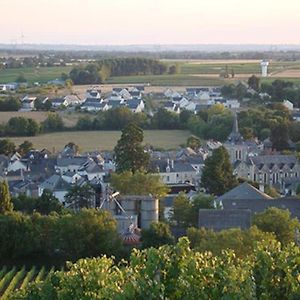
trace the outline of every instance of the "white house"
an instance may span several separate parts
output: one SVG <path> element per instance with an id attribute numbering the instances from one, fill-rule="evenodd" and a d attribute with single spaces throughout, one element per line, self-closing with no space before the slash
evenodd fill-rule
<path id="1" fill-rule="evenodd" d="M 61 106 L 68 106 L 69 103 L 68 102 L 65 97 L 61 98 L 56 98 L 51 100 L 52 107 L 57 108 Z"/>
<path id="2" fill-rule="evenodd" d="M 283 104 L 288 110 L 292 111 L 293 109 L 293 103 L 288 100 L 283 100 Z"/>

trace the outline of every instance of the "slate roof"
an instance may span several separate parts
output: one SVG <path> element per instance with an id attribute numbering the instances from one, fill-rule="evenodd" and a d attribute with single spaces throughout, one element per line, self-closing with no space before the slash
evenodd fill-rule
<path id="1" fill-rule="evenodd" d="M 248 229 L 251 225 L 251 210 L 247 209 L 229 209 L 225 210 L 207 209 L 199 209 L 199 222 L 198 224 L 200 228 L 203 227 L 207 229 L 211 229 L 215 231 L 226 230 L 224 229 L 235 228 Z"/>
<path id="2" fill-rule="evenodd" d="M 88 158 L 86 157 L 76 156 L 78 157 L 65 157 L 57 158 L 57 164 L 55 164 L 59 167 L 66 167 L 70 165 L 75 165 L 80 166 L 86 162 L 87 162 Z"/>
<path id="3" fill-rule="evenodd" d="M 257 156 L 251 157 L 251 161 L 256 165 L 265 164 L 272 164 L 270 163 L 277 164 L 291 164 L 291 163 L 295 164 L 298 162 L 296 156 L 294 155 L 259 155 L 261 156 Z"/>
<path id="4" fill-rule="evenodd" d="M 127 100 L 127 106 L 131 109 L 135 109 L 141 104 L 142 100 L 141 99 L 137 99 L 135 98 L 133 99 Z"/>
<path id="5" fill-rule="evenodd" d="M 262 200 L 267 199 L 271 199 L 273 198 L 264 193 L 260 191 L 251 185 L 246 182 L 240 185 L 239 185 L 228 192 L 217 198 L 218 201 L 231 200 L 239 199 L 240 200 L 256 200 L 254 199 Z"/>
<path id="6" fill-rule="evenodd" d="M 70 188 L 70 184 L 69 184 L 62 179 L 60 175 L 56 174 L 53 175 L 47 179 L 42 183 L 40 185 L 41 188 L 46 189 L 50 191 L 66 190 Z"/>
<path id="7" fill-rule="evenodd" d="M 252 214 L 263 212 L 265 210 L 270 207 L 275 207 L 281 209 L 288 209 L 291 213 L 292 217 L 297 217 L 300 221 L 300 199 L 293 197 L 285 197 L 287 198 L 267 199 L 226 199 L 222 201 L 222 203 L 224 210 L 231 209 L 250 209 Z"/>
<path id="8" fill-rule="evenodd" d="M 191 165 L 190 163 L 183 161 L 178 160 L 174 161 L 173 166 L 173 168 L 170 160 L 168 165 L 168 160 L 152 160 L 150 164 L 153 171 L 155 171 L 159 169 L 159 172 L 165 173 L 166 171 L 167 166 L 169 165 L 170 169 L 170 172 L 178 172 L 176 173 L 185 172 L 195 172 L 195 170 Z"/>

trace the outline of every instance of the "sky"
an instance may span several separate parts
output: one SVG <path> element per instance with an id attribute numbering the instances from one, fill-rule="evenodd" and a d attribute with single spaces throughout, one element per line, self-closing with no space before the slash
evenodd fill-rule
<path id="1" fill-rule="evenodd" d="M 137 0 L 0 0 L 0 43 L 70 44 L 87 45 L 119 45 L 142 44 L 300 44 L 300 0 L 294 0 Z"/>

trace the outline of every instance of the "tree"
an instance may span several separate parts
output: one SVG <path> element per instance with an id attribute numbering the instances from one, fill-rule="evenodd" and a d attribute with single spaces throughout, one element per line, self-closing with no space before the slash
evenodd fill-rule
<path id="1" fill-rule="evenodd" d="M 260 85 L 260 80 L 257 76 L 253 75 L 252 76 L 248 78 L 248 83 L 249 87 L 256 91 L 257 92 L 259 91 Z"/>
<path id="2" fill-rule="evenodd" d="M 50 191 L 46 190 L 44 190 L 41 196 L 37 198 L 36 203 L 35 210 L 39 212 L 40 213 L 45 215 L 50 213 L 53 212 L 61 213 L 63 209 L 63 206 L 59 201 Z"/>
<path id="3" fill-rule="evenodd" d="M 16 148 L 15 144 L 11 141 L 8 139 L 4 139 L 0 140 L 0 154 L 3 154 L 7 156 L 15 152 Z"/>
<path id="4" fill-rule="evenodd" d="M 141 239 L 143 246 L 143 248 L 156 247 L 163 246 L 161 245 L 168 244 L 173 244 L 175 241 L 174 237 L 171 232 L 169 226 L 165 223 L 159 222 L 157 223 L 153 223 L 151 224 L 149 229 L 144 229 L 142 230 Z"/>
<path id="5" fill-rule="evenodd" d="M 69 203 L 69 207 L 74 209 L 77 211 L 83 208 L 90 208 L 94 207 L 94 195 L 95 193 L 91 186 L 87 184 L 85 184 L 81 186 L 77 185 L 74 185 L 69 191 L 65 197 L 67 205 Z"/>
<path id="6" fill-rule="evenodd" d="M 9 212 L 13 210 L 13 203 L 12 203 L 9 191 L 8 183 L 6 181 L 2 181 L 1 183 L 0 181 L 0 214 L 5 214 L 3 213 Z"/>
<path id="7" fill-rule="evenodd" d="M 59 131 L 63 130 L 64 126 L 62 118 L 56 113 L 49 113 L 47 118 L 43 123 L 42 122 L 44 131 L 49 132 L 55 131 Z"/>
<path id="8" fill-rule="evenodd" d="M 27 154 L 30 150 L 34 149 L 33 144 L 29 141 L 25 140 L 22 144 L 20 144 L 18 149 L 17 151 L 22 155 L 23 155 Z"/>
<path id="9" fill-rule="evenodd" d="M 213 203 L 214 198 L 210 196 L 206 196 L 202 194 L 195 195 L 190 201 L 184 193 L 180 193 L 174 200 L 173 208 L 171 214 L 171 221 L 175 221 L 176 225 L 183 228 L 187 228 L 191 226 L 197 227 L 199 222 L 199 209 L 214 209 L 214 201 Z"/>
<path id="10" fill-rule="evenodd" d="M 124 195 L 147 195 L 151 194 L 157 199 L 161 199 L 166 196 L 169 190 L 167 186 L 163 183 L 158 175 L 148 174 L 143 173 L 138 171 L 135 174 L 129 171 L 119 173 L 113 173 L 111 177 L 111 183 L 112 187 Z"/>
<path id="11" fill-rule="evenodd" d="M 16 78 L 16 82 L 19 83 L 23 83 L 27 82 L 27 80 L 24 75 L 25 74 L 21 74 Z"/>
<path id="12" fill-rule="evenodd" d="M 201 146 L 201 141 L 198 137 L 191 135 L 193 136 L 189 136 L 187 140 L 187 147 L 189 147 L 196 151 L 198 151 Z"/>
<path id="13" fill-rule="evenodd" d="M 127 127 L 123 129 L 121 137 L 116 146 L 114 150 L 115 154 L 115 159 L 117 172 L 131 171 L 132 172 L 147 170 L 149 165 L 149 154 L 145 152 L 145 151 L 142 145 L 143 139 L 143 130 L 139 127 L 133 123 L 130 123 Z"/>
<path id="14" fill-rule="evenodd" d="M 300 222 L 296 218 L 292 219 L 289 210 L 283 210 L 273 207 L 272 207 L 265 210 L 264 212 L 254 215 L 253 220 L 253 224 L 257 226 L 261 230 L 265 232 L 273 232 L 276 236 L 279 241 L 284 245 L 286 245 L 290 242 L 295 241 L 295 232 L 296 228 L 300 229 Z"/>
<path id="15" fill-rule="evenodd" d="M 171 220 L 175 222 L 177 226 L 181 227 L 186 228 L 190 226 L 190 219 L 189 221 L 190 211 L 192 206 L 191 203 L 186 195 L 182 192 L 176 197 L 174 199 L 173 207 L 171 213 Z"/>
<path id="16" fill-rule="evenodd" d="M 212 156 L 206 159 L 201 179 L 201 184 L 210 194 L 221 195 L 236 186 L 237 182 L 236 178 L 233 174 L 233 170 L 229 158 L 229 156 L 225 148 L 223 146 L 215 150 L 214 149 Z"/>
<path id="17" fill-rule="evenodd" d="M 272 143 L 272 147 L 277 150 L 280 151 L 291 148 L 290 147 L 289 144 L 289 126 L 287 122 L 285 121 L 281 121 L 283 122 L 279 122 L 274 125 L 271 130 L 271 134 L 270 139 Z"/>

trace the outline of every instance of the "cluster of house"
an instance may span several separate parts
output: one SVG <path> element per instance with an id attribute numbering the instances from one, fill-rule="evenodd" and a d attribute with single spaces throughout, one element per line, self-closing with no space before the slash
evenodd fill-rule
<path id="1" fill-rule="evenodd" d="M 35 110 L 35 104 L 38 98 L 43 105 L 48 101 L 49 101 L 53 109 L 58 109 L 64 107 L 69 107 L 79 106 L 81 110 L 86 111 L 93 112 L 102 111 L 106 111 L 113 108 L 122 107 L 128 107 L 131 111 L 135 113 L 144 111 L 145 104 L 142 98 L 144 87 L 142 86 L 136 86 L 138 87 L 124 88 L 113 88 L 111 93 L 107 97 L 103 97 L 100 89 L 96 88 L 88 89 L 83 97 L 80 97 L 76 94 L 72 94 L 52 99 L 48 97 L 24 96 L 21 100 L 22 108 L 19 110 L 24 111 L 30 111 Z"/>
<path id="2" fill-rule="evenodd" d="M 137 87 L 125 88 L 113 88 L 109 96 L 104 99 L 101 96 L 101 90 L 97 90 L 93 89 L 91 90 L 87 90 L 87 94 L 86 97 L 81 105 L 81 109 L 87 111 L 106 111 L 110 109 L 121 107 L 128 107 L 132 112 L 136 113 L 144 111 L 145 104 L 142 98 L 144 90 L 144 86 L 135 86 Z"/>
<path id="3" fill-rule="evenodd" d="M 186 88 L 186 92 L 181 94 L 171 89 L 168 89 L 164 92 L 164 96 L 169 100 L 164 103 L 164 108 L 169 111 L 177 113 L 184 109 L 196 113 L 202 109 L 206 109 L 216 104 L 222 104 L 225 108 L 234 109 L 239 109 L 240 105 L 239 101 L 235 99 L 230 99 L 224 98 L 221 94 L 221 89 L 218 87 L 195 87 L 191 88 Z"/>

